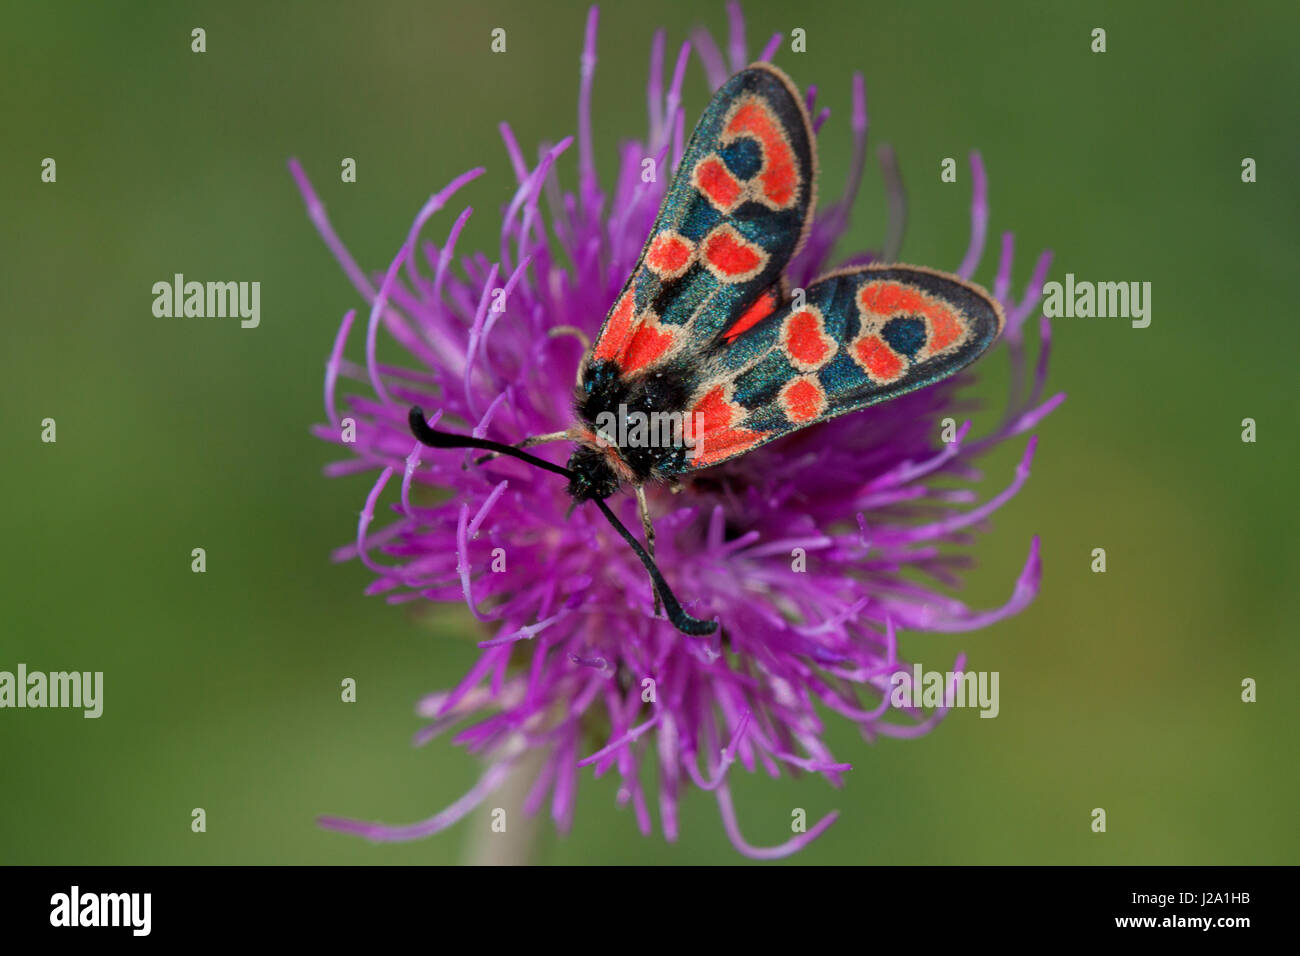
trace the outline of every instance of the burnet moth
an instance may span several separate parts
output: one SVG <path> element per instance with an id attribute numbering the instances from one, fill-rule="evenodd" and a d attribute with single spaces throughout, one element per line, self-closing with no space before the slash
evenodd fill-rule
<path id="1" fill-rule="evenodd" d="M 580 365 L 574 424 L 562 432 L 530 438 L 516 446 L 432 429 L 419 407 L 409 410 L 410 430 L 419 441 L 434 448 L 474 448 L 511 456 L 565 477 L 575 503 L 592 501 L 643 563 L 671 623 L 686 635 L 710 635 L 719 625 L 684 612 L 653 560 L 653 533 L 643 488 L 649 482 L 678 480 L 797 430 L 938 382 L 972 362 L 996 340 L 1005 320 L 999 304 L 980 287 L 936 270 L 899 265 L 874 265 L 836 270 L 793 295 L 781 275 L 807 235 L 814 208 L 816 163 L 814 137 L 804 101 L 786 74 L 768 63 L 755 63 L 732 77 L 714 95 L 691 138 L 638 262 Z M 647 545 L 641 546 L 604 501 L 626 484 L 636 491 Z M 531 455 L 521 448 L 554 440 L 571 440 L 578 445 L 564 467 Z M 670 430 L 641 427 L 647 418 L 681 424 Z"/>

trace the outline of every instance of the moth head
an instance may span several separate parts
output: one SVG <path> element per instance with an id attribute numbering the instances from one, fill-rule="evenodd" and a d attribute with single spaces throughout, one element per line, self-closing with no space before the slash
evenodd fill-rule
<path id="1" fill-rule="evenodd" d="M 611 463 L 607 451 L 583 443 L 572 454 L 567 464 L 568 471 L 572 473 L 567 489 L 568 493 L 577 501 L 607 498 L 617 490 L 620 484 L 620 480 Z"/>

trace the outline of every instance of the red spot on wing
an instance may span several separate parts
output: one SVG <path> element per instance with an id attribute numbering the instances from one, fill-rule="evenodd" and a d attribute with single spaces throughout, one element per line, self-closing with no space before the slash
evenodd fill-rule
<path id="1" fill-rule="evenodd" d="M 765 265 L 768 257 L 766 252 L 743 237 L 731 227 L 723 225 L 714 229 L 703 241 L 703 259 L 716 277 L 725 282 L 738 282 L 753 278 Z"/>
<path id="2" fill-rule="evenodd" d="M 697 164 L 693 176 L 694 185 L 715 207 L 724 212 L 729 212 L 734 208 L 744 191 L 744 187 L 729 170 L 719 156 L 711 154 Z"/>
<path id="3" fill-rule="evenodd" d="M 764 155 L 764 166 L 759 175 L 763 193 L 771 206 L 784 209 L 795 201 L 800 180 L 793 153 L 782 126 L 764 101 L 752 97 L 738 106 L 727 124 L 726 133 L 730 139 L 740 135 L 750 135 L 761 143 Z"/>
<path id="4" fill-rule="evenodd" d="M 808 378 L 798 378 L 787 384 L 780 393 L 780 400 L 785 414 L 792 422 L 803 423 L 817 419 L 824 412 L 827 402 L 825 393 L 817 382 Z"/>
<path id="5" fill-rule="evenodd" d="M 768 290 L 759 297 L 722 336 L 729 345 L 740 335 L 774 312 L 777 304 L 777 296 L 772 290 Z"/>
<path id="6" fill-rule="evenodd" d="M 901 283 L 890 281 L 868 282 L 859 293 L 859 301 L 865 313 L 885 319 L 898 314 L 915 314 L 927 319 L 927 339 L 923 357 L 929 357 L 960 341 L 965 335 L 969 324 L 962 313 L 931 297 Z"/>
<path id="7" fill-rule="evenodd" d="M 763 171 L 762 178 L 765 192 L 772 203 L 783 208 L 789 205 L 794 199 L 799 181 L 799 176 L 792 161 L 787 159 Z M 790 152 L 786 146 L 785 153 Z"/>
<path id="8" fill-rule="evenodd" d="M 655 236 L 647 250 L 646 263 L 650 269 L 662 277 L 669 278 L 680 276 L 693 260 L 695 250 L 693 243 L 671 231 L 664 231 Z"/>
<path id="9" fill-rule="evenodd" d="M 854 344 L 854 356 L 872 379 L 882 383 L 892 382 L 902 374 L 904 366 L 903 360 L 878 334 L 860 337 Z"/>
<path id="10" fill-rule="evenodd" d="M 926 346 L 927 354 L 933 354 L 941 351 L 960 340 L 965 333 L 965 321 L 949 309 L 937 305 L 925 313 L 929 321 L 929 335 Z"/>
<path id="11" fill-rule="evenodd" d="M 785 321 L 784 334 L 786 350 L 795 365 L 806 370 L 812 370 L 825 364 L 835 348 L 835 342 L 824 332 L 821 314 L 808 308 L 790 315 Z"/>
<path id="12" fill-rule="evenodd" d="M 733 427 L 732 422 L 744 412 L 743 408 L 727 399 L 724 385 L 717 385 L 704 394 L 693 406 L 683 428 L 683 435 L 693 447 L 695 455 L 691 462 L 697 468 L 731 457 L 746 450 L 762 439 L 763 433 Z"/>
<path id="13" fill-rule="evenodd" d="M 873 281 L 864 285 L 859 295 L 861 304 L 866 311 L 887 318 L 900 312 L 911 312 L 920 311 L 926 300 L 915 290 L 893 281 Z"/>
<path id="14" fill-rule="evenodd" d="M 610 314 L 600 337 L 595 344 L 593 355 L 593 361 L 609 360 L 616 361 L 625 349 L 633 331 L 634 288 L 630 287 L 617 302 Z"/>
<path id="15" fill-rule="evenodd" d="M 620 358 L 620 365 L 626 373 L 634 372 L 656 361 L 669 349 L 673 342 L 674 337 L 671 329 L 665 329 L 650 321 L 643 321 L 634 333 L 628 346 Z"/>

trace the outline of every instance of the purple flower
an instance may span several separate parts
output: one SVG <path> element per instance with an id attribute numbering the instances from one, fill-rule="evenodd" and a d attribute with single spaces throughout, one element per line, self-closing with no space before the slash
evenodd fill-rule
<path id="1" fill-rule="evenodd" d="M 351 545 L 335 558 L 359 558 L 377 577 L 367 591 L 391 601 L 463 601 L 487 630 L 478 662 L 455 688 L 423 698 L 417 744 L 458 726 L 454 741 L 485 758 L 486 774 L 460 801 L 426 821 L 400 827 L 327 817 L 322 825 L 379 840 L 409 840 L 444 830 L 479 804 L 524 760 L 539 769 L 524 807 L 531 814 L 547 803 L 560 830 L 571 827 L 579 771 L 616 772 L 643 834 L 651 831 L 650 801 L 638 775 L 644 759 L 658 761 L 658 811 L 665 837 L 677 838 L 677 802 L 688 785 L 714 793 L 731 843 L 748 857 L 779 857 L 799 850 L 834 822 L 835 812 L 777 848 L 754 848 L 741 836 L 727 780 L 730 768 L 813 771 L 838 787 L 849 768 L 825 745 L 818 705 L 858 725 L 866 739 L 923 735 L 944 715 L 889 707 L 890 674 L 910 666 L 897 656 L 896 629 L 945 632 L 976 630 L 1022 610 L 1037 593 L 1041 569 L 1036 538 L 1005 606 L 979 612 L 919 581 L 954 590 L 970 560 L 959 553 L 1028 479 L 1034 437 L 1006 489 L 983 503 L 961 486 L 980 477 L 974 462 L 986 451 L 1033 428 L 1064 396 L 1043 400 L 1050 330 L 1041 316 L 1037 368 L 1029 374 L 1023 332 L 1038 303 L 1051 255 L 1042 254 L 1022 299 L 1010 298 L 1012 238 L 1004 235 L 993 291 L 1006 309 L 1005 351 L 1013 368 L 1008 409 L 992 432 L 976 440 L 964 423 L 951 443 L 939 441 L 939 422 L 971 407 L 960 396 L 969 374 L 800 432 L 704 473 L 681 494 L 650 488 L 659 566 L 691 614 L 723 624 L 710 638 L 687 638 L 658 616 L 644 569 L 593 507 L 571 508 L 563 479 L 507 458 L 474 465 L 472 454 L 423 448 L 407 430 L 410 405 L 438 411 L 443 426 L 508 443 L 567 427 L 582 344 L 565 326 L 593 335 L 635 263 L 669 179 L 642 183 L 643 158 L 677 165 L 687 132 L 680 96 L 691 49 L 699 55 L 711 88 L 748 62 L 743 19 L 733 3 L 727 59 L 704 31 L 680 48 L 665 92 L 664 33 L 656 33 L 651 48 L 647 137 L 621 145 L 618 181 L 607 193 L 596 178 L 590 119 L 598 11 L 589 13 L 580 70 L 576 189 L 566 191 L 555 163 L 574 143 L 572 136 L 542 150 L 530 165 L 506 123 L 499 126 L 515 179 L 492 254 L 456 249 L 470 209 L 458 214 L 441 245 L 418 240 L 425 223 L 483 170 L 462 174 L 424 204 L 386 273 L 367 277 L 338 240 L 299 164 L 290 164 L 314 223 L 369 307 L 362 364 L 344 359 L 355 315 L 346 314 L 329 358 L 324 388 L 328 423 L 313 430 L 349 453 L 326 473 L 378 472 Z M 854 150 L 851 174 L 839 201 L 819 211 L 809 239 L 788 275 L 799 286 L 838 265 L 871 262 L 870 252 L 832 261 L 830 251 L 846 228 L 865 160 L 867 120 L 863 79 L 855 75 L 850 116 Z M 971 245 L 957 273 L 970 278 L 982 259 L 988 217 L 983 163 L 972 153 Z M 879 151 L 890 188 L 891 228 L 879 258 L 893 260 L 902 233 L 903 197 L 892 151 Z M 409 368 L 381 364 L 375 354 L 380 327 L 410 354 Z M 609 503 L 629 527 L 637 522 L 634 496 L 619 493 Z M 369 384 L 370 394 L 335 395 L 339 376 Z M 830 115 L 809 86 L 807 102 L 819 132 Z M 569 447 L 551 445 L 539 453 L 562 464 Z M 759 57 L 772 58 L 782 37 L 776 35 Z"/>

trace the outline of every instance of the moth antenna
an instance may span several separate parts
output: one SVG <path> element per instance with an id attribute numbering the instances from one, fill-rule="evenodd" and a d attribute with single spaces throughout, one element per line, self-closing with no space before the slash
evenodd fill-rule
<path id="1" fill-rule="evenodd" d="M 714 633 L 718 627 L 718 621 L 704 621 L 693 617 L 685 612 L 666 582 L 654 561 L 642 546 L 615 515 L 602 498 L 591 499 L 618 533 L 635 553 L 651 577 L 653 585 L 667 612 L 669 620 L 679 631 L 692 636 L 703 636 Z"/>
<path id="2" fill-rule="evenodd" d="M 486 439 L 440 431 L 430 427 L 420 407 L 413 405 L 408 414 L 409 427 L 414 437 L 426 446 L 436 448 L 476 448 L 516 458 L 534 466 L 571 479 L 577 476 L 568 469 L 522 451 L 514 446 Z"/>
<path id="3" fill-rule="evenodd" d="M 664 579 L 655 562 L 602 499 L 594 498 L 592 500 L 615 530 L 635 553 L 649 574 L 655 590 L 667 612 L 669 621 L 681 632 L 693 636 L 704 636 L 717 631 L 718 621 L 702 621 L 686 613 Z M 414 406 L 409 410 L 408 419 L 411 432 L 422 444 L 435 448 L 477 448 L 513 457 L 535 466 L 570 479 L 578 477 L 571 470 L 522 451 L 514 446 L 485 439 L 439 431 L 430 427 L 420 407 Z"/>

